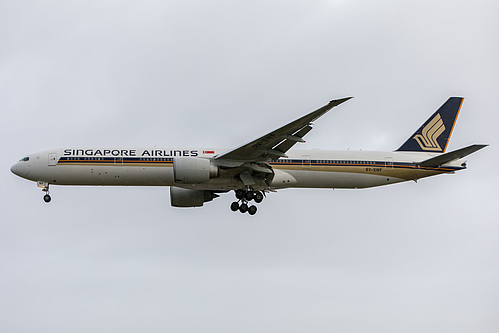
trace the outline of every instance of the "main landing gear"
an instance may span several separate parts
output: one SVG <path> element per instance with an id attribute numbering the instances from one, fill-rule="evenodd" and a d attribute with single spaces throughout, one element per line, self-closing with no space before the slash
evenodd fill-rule
<path id="1" fill-rule="evenodd" d="M 254 205 L 248 206 L 248 203 L 253 199 L 255 203 L 259 203 L 263 201 L 264 194 L 260 191 L 247 190 L 239 189 L 235 191 L 235 195 L 238 201 L 234 202 L 230 205 L 231 210 L 235 212 L 239 210 L 242 214 L 247 212 L 251 215 L 255 215 L 257 211 L 257 207 Z"/>

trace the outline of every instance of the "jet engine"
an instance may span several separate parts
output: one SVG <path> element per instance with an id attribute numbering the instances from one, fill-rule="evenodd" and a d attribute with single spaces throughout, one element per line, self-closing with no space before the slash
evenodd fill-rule
<path id="1" fill-rule="evenodd" d="M 174 158 L 173 162 L 174 182 L 181 184 L 197 184 L 207 182 L 209 179 L 218 177 L 219 171 L 218 166 L 214 165 L 212 161 L 208 159 L 203 158 L 189 157 L 180 157 L 178 158 Z"/>
<path id="2" fill-rule="evenodd" d="M 171 206 L 176 207 L 199 207 L 203 206 L 204 202 L 210 201 L 219 196 L 212 191 L 202 190 L 196 190 L 180 188 L 171 186 L 170 188 L 170 192 Z"/>

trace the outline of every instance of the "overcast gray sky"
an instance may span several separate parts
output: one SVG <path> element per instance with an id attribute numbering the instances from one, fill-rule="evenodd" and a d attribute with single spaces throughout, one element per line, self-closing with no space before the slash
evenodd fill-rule
<path id="1" fill-rule="evenodd" d="M 2 213 L 0 228 L 0 331 L 5 332 L 420 332 L 499 332 L 499 256 L 498 159 L 499 26 L 497 1 L 216 1 L 98 1 L 0 1 L 0 82 Z M 50 148 L 72 146 L 172 147 L 234 147 L 247 142 L 339 97 L 355 97 L 317 121 L 303 148 L 394 150 L 450 96 L 466 97 L 448 150 L 474 143 L 488 143 L 492 145 L 468 158 L 469 170 L 408 183 L 366 190 L 285 190 L 268 196 L 254 217 L 229 211 L 233 195 L 229 193 L 199 209 L 171 209 L 167 188 L 52 187 L 52 204 L 46 205 L 36 184 L 11 175 L 9 167 L 26 154 Z"/>

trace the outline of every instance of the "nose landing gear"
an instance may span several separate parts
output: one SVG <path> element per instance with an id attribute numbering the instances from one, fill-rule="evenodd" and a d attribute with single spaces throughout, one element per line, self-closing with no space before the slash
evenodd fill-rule
<path id="1" fill-rule="evenodd" d="M 40 180 L 37 185 L 42 188 L 42 190 L 45 194 L 43 197 L 44 202 L 46 203 L 50 203 L 51 201 L 51 197 L 49 193 L 49 184 L 45 182 L 41 182 Z"/>
<path id="2" fill-rule="evenodd" d="M 257 203 L 263 202 L 264 194 L 260 191 L 247 190 L 239 189 L 235 191 L 235 195 L 238 201 L 232 203 L 230 207 L 232 211 L 237 212 L 235 211 L 240 211 L 242 214 L 247 212 L 251 215 L 255 215 L 257 211 L 257 207 L 255 205 L 247 206 L 249 201 L 253 200 Z"/>

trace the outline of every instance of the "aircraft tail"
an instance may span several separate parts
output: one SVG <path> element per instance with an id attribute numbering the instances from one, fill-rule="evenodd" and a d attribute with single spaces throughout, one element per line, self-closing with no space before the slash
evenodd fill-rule
<path id="1" fill-rule="evenodd" d="M 396 151 L 432 152 L 441 153 L 445 152 L 464 98 L 458 97 L 450 97 L 412 136 Z"/>

